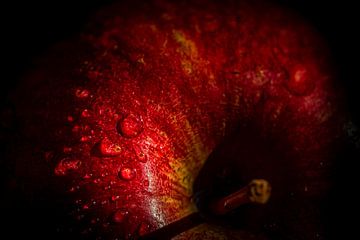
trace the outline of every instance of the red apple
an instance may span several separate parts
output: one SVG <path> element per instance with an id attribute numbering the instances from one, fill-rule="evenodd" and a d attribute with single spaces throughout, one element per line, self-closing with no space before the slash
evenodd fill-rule
<path id="1" fill-rule="evenodd" d="M 342 116 L 338 101 L 341 94 L 333 86 L 334 75 L 329 62 L 329 54 L 322 40 L 308 24 L 290 11 L 262 2 L 210 1 L 129 1 L 112 5 L 100 11 L 79 36 L 53 47 L 45 57 L 38 61 L 38 67 L 28 74 L 14 97 L 23 131 L 23 138 L 31 140 L 17 156 L 23 162 L 18 171 L 20 175 L 31 176 L 30 189 L 49 184 L 58 192 L 64 192 L 60 200 L 64 211 L 79 221 L 74 228 L 85 238 L 131 238 L 143 235 L 184 217 L 197 210 L 193 197 L 193 184 L 208 157 L 226 139 L 238 129 L 233 145 L 239 157 L 222 155 L 243 177 L 240 181 L 254 177 L 268 177 L 277 195 L 272 213 L 280 212 L 277 224 L 287 224 L 297 217 L 299 204 L 284 203 L 286 210 L 281 209 L 281 202 L 301 195 L 301 201 L 325 194 L 329 186 L 325 177 L 336 140 L 340 135 Z M 179 236 L 175 239 L 250 238 L 254 233 L 204 224 Z M 301 230 L 296 227 L 286 228 L 291 239 L 302 230 L 306 239 L 317 238 L 322 234 L 315 220 Z M 301 224 L 313 216 L 302 216 Z"/>

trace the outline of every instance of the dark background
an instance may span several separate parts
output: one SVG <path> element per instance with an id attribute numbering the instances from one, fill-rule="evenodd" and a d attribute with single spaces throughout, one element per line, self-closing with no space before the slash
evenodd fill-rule
<path id="1" fill-rule="evenodd" d="M 23 203 L 6 188 L 13 173 L 12 165 L 5 156 L 9 145 L 8 136 L 15 133 L 16 127 L 13 116 L 11 103 L 7 98 L 7 93 L 16 89 L 19 77 L 28 69 L 32 69 L 32 60 L 46 52 L 47 48 L 53 44 L 77 33 L 84 25 L 87 19 L 96 9 L 111 2 L 110 0 L 85 1 L 67 0 L 54 0 L 50 1 L 13 1 L 6 3 L 1 3 L 0 10 L 0 34 L 0 56 L 1 60 L 0 83 L 0 161 L 1 193 L 1 219 L 0 228 L 16 231 L 27 231 L 32 227 L 31 219 L 39 217 L 30 209 L 26 211 L 19 211 L 19 205 Z M 333 54 L 339 73 L 339 84 L 346 90 L 347 103 L 351 117 L 356 126 L 360 126 L 359 116 L 360 90 L 358 85 L 360 68 L 359 49 L 360 40 L 358 35 L 359 27 L 359 14 L 355 1 L 345 0 L 341 1 L 289 0 L 279 0 L 280 3 L 293 9 L 302 15 L 315 26 L 328 42 Z M 333 239 L 349 239 L 350 234 L 356 229 L 355 222 L 349 217 L 356 217 L 355 213 L 358 197 L 355 196 L 356 172 L 355 160 L 359 160 L 357 151 L 350 144 L 338 158 L 337 171 L 335 175 L 336 185 L 333 192 L 333 200 L 329 205 L 329 230 Z M 13 239 L 13 237 L 4 235 L 6 231 L 0 231 L 0 239 Z M 44 224 L 46 218 L 39 222 Z"/>

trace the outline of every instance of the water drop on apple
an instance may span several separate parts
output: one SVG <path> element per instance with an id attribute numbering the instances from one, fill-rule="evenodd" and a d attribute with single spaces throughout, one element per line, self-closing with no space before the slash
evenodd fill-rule
<path id="1" fill-rule="evenodd" d="M 84 109 L 81 114 L 82 117 L 87 118 L 91 116 L 90 111 L 88 109 Z"/>
<path id="2" fill-rule="evenodd" d="M 138 158 L 139 161 L 144 163 L 147 162 L 147 156 L 142 152 L 141 151 L 138 155 L 137 154 Z"/>
<path id="3" fill-rule="evenodd" d="M 79 132 L 80 128 L 80 126 L 79 125 L 75 125 L 72 129 L 72 132 L 75 133 Z"/>
<path id="4" fill-rule="evenodd" d="M 113 202 L 119 199 L 121 197 L 117 195 L 113 195 L 112 197 L 111 195 L 111 201 L 113 201 Z"/>
<path id="5" fill-rule="evenodd" d="M 128 212 L 122 209 L 118 210 L 114 213 L 114 214 L 112 218 L 114 223 L 119 223 L 123 222 L 126 217 L 127 217 L 128 213 Z"/>
<path id="6" fill-rule="evenodd" d="M 70 115 L 68 116 L 67 117 L 67 121 L 69 122 L 73 122 L 74 120 L 74 118 Z"/>
<path id="7" fill-rule="evenodd" d="M 101 179 L 99 178 L 95 178 L 97 179 L 94 179 L 93 183 L 96 184 L 100 183 L 101 181 Z"/>
<path id="8" fill-rule="evenodd" d="M 83 177 L 83 179 L 90 179 L 92 176 L 92 174 L 90 174 L 86 173 Z"/>
<path id="9" fill-rule="evenodd" d="M 148 158 L 147 155 L 146 155 L 141 147 L 137 145 L 134 145 L 133 148 L 137 157 L 138 160 L 143 163 L 147 162 Z"/>
<path id="10" fill-rule="evenodd" d="M 86 89 L 76 89 L 75 94 L 76 97 L 79 98 L 87 98 L 89 95 L 89 91 Z"/>
<path id="11" fill-rule="evenodd" d="M 118 145 L 114 143 L 107 138 L 105 138 L 102 140 L 94 146 L 94 151 L 98 151 L 99 154 L 104 157 L 111 157 L 118 156 L 121 152 L 121 147 Z"/>
<path id="12" fill-rule="evenodd" d="M 135 176 L 135 171 L 131 168 L 127 167 L 123 167 L 119 172 L 119 177 L 124 180 L 132 180 Z"/>
<path id="13" fill-rule="evenodd" d="M 312 75 L 309 69 L 304 66 L 300 65 L 296 65 L 292 70 L 290 77 L 286 83 L 286 87 L 289 92 L 293 95 L 298 96 L 306 96 L 312 93 L 315 87 L 315 83 Z"/>
<path id="14" fill-rule="evenodd" d="M 63 147 L 63 151 L 64 153 L 68 153 L 72 152 L 72 148 L 70 147 Z"/>
<path id="15" fill-rule="evenodd" d="M 132 114 L 129 115 L 119 120 L 117 124 L 117 130 L 120 135 L 126 138 L 132 138 L 138 136 L 143 130 L 143 123 L 141 118 Z"/>

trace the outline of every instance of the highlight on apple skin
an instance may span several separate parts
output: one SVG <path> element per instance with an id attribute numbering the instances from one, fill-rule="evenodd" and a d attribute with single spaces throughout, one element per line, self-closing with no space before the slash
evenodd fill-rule
<path id="1" fill-rule="evenodd" d="M 22 145 L 16 155 L 19 163 L 18 174 L 27 178 L 26 188 L 35 193 L 41 189 L 51 189 L 56 197 L 50 198 L 71 221 L 58 223 L 59 236 L 95 239 L 135 239 L 180 219 L 200 209 L 195 200 L 194 184 L 205 188 L 211 180 L 202 181 L 196 177 L 211 178 L 217 174 L 226 176 L 226 166 L 216 167 L 218 160 L 212 158 L 208 174 L 204 173 L 208 158 L 229 138 L 235 146 L 225 162 L 229 163 L 233 176 L 238 175 L 239 186 L 255 178 L 266 178 L 271 183 L 273 196 L 260 218 L 254 217 L 266 234 L 256 228 L 228 228 L 220 224 L 205 223 L 179 235 L 174 239 L 269 239 L 278 233 L 286 239 L 321 239 L 324 232 L 318 208 L 331 185 L 328 176 L 332 156 L 341 137 L 344 118 L 340 90 L 334 87 L 335 75 L 325 43 L 312 27 L 291 11 L 263 1 L 174 1 L 152 0 L 148 1 L 125 1 L 113 4 L 99 11 L 79 35 L 56 45 L 36 63 L 37 67 L 26 74 L 17 92 L 13 94 L 22 133 Z"/>

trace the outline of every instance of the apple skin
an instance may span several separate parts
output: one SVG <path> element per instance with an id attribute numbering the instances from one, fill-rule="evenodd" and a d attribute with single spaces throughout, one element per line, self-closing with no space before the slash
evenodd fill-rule
<path id="1" fill-rule="evenodd" d="M 196 211 L 193 195 L 193 184 L 206 160 L 216 147 L 241 126 L 251 123 L 262 141 L 274 140 L 289 165 L 293 167 L 293 175 L 300 176 L 295 189 L 284 189 L 283 195 L 301 192 L 302 199 L 326 194 L 329 186 L 326 176 L 337 139 L 341 137 L 343 116 L 340 104 L 341 92 L 333 86 L 334 74 L 324 42 L 307 23 L 291 12 L 264 2 L 230 1 L 222 3 L 198 0 L 193 2 L 137 1 L 114 4 L 100 11 L 79 36 L 54 46 L 45 57 L 38 60 L 36 69 L 27 74 L 13 99 L 17 106 L 24 141 L 22 150 L 16 153 L 19 160 L 18 175 L 28 176 L 27 189 L 34 192 L 46 184 L 60 194 L 64 211 L 79 221 L 77 230 L 83 238 L 105 237 L 136 238 Z M 250 238 L 246 233 L 211 227 L 205 224 L 182 235 L 176 239 Z M 309 232 L 304 238 L 317 238 L 318 232 Z M 251 132 L 241 138 L 251 137 Z"/>

